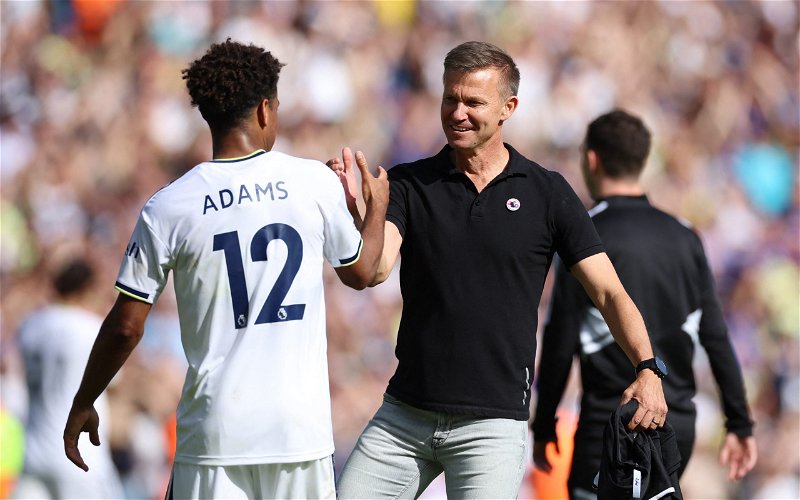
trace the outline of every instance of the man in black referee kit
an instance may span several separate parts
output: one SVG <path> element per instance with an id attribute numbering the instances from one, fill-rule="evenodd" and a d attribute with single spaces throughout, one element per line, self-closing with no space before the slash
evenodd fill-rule
<path id="1" fill-rule="evenodd" d="M 579 354 L 583 394 L 569 480 L 571 499 L 594 498 L 592 482 L 600 467 L 604 428 L 612 411 L 619 405 L 619 392 L 627 387 L 639 371 L 649 369 L 661 376 L 670 412 L 667 420 L 675 430 L 682 459 L 680 473 L 685 469 L 694 445 L 696 412 L 692 399 L 696 391 L 692 362 L 695 346 L 699 344 L 706 350 L 713 373 L 720 390 L 727 431 L 719 460 L 729 467 L 729 479 L 738 481 L 755 466 L 757 454 L 740 368 L 729 339 L 705 254 L 699 236 L 684 223 L 650 205 L 639 181 L 650 147 L 650 133 L 640 119 L 620 110 L 597 117 L 588 127 L 582 150 L 582 169 L 589 192 L 597 202 L 590 215 L 622 282 L 644 317 L 657 359 L 631 370 L 624 353 L 613 340 L 606 324 L 577 281 L 562 266 L 558 266 L 550 313 L 543 333 L 541 359 L 537 380 L 538 398 L 533 426 L 535 465 L 546 472 L 552 469 L 545 452 L 546 443 L 556 441 L 555 414 L 569 375 L 573 357 Z"/>

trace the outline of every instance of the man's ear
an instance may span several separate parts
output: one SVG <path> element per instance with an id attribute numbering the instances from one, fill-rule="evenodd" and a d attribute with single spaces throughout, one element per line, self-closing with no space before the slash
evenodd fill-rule
<path id="1" fill-rule="evenodd" d="M 588 149 L 586 152 L 587 164 L 589 171 L 593 174 L 597 174 L 598 170 L 602 171 L 602 163 L 600 158 L 594 150 Z"/>
<path id="2" fill-rule="evenodd" d="M 512 116 L 518 104 L 518 96 L 511 96 L 505 102 L 503 111 L 501 115 L 500 122 L 502 123 L 508 119 Z"/>
<path id="3" fill-rule="evenodd" d="M 265 128 L 269 122 L 270 118 L 270 104 L 271 104 L 269 99 L 262 99 L 257 108 L 257 115 L 258 123 L 261 128 Z"/>

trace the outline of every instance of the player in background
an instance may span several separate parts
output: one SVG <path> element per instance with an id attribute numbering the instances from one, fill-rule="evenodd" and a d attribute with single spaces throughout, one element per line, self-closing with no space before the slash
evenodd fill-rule
<path id="1" fill-rule="evenodd" d="M 650 133 L 640 119 L 620 109 L 598 117 L 588 126 L 582 150 L 582 171 L 591 196 L 597 202 L 590 215 L 623 284 L 643 315 L 656 356 L 663 358 L 670 370 L 663 377 L 663 386 L 669 409 L 668 421 L 675 430 L 682 459 L 680 474 L 691 456 L 695 435 L 696 408 L 692 400 L 696 390 L 692 364 L 695 347 L 700 344 L 707 352 L 714 377 L 719 387 L 727 431 L 720 455 L 721 462 L 729 467 L 729 479 L 739 480 L 755 466 L 757 453 L 740 367 L 730 342 L 701 240 L 691 227 L 650 205 L 640 181 L 650 147 Z M 579 356 L 583 391 L 569 482 L 570 496 L 575 499 L 595 498 L 591 484 L 599 469 L 604 428 L 612 411 L 619 403 L 618 393 L 635 379 L 635 372 L 624 365 L 625 355 L 614 342 L 608 327 L 577 281 L 559 264 L 550 312 L 543 334 L 541 358 L 537 382 L 538 394 L 534 423 L 534 462 L 541 470 L 550 471 L 550 464 L 545 453 L 547 443 L 555 441 L 555 413 L 565 388 L 574 356 Z"/>
<path id="2" fill-rule="evenodd" d="M 348 210 L 338 178 L 323 163 L 294 157 L 272 150 L 278 128 L 278 77 L 282 64 L 265 49 L 228 40 L 212 46 L 182 72 L 190 95 L 211 130 L 213 156 L 153 195 L 142 210 L 122 262 L 116 284 L 119 297 L 103 323 L 64 429 L 65 454 L 80 468 L 88 469 L 77 447 L 79 433 L 88 432 L 93 443 L 98 445 L 98 416 L 92 404 L 141 339 L 145 319 L 172 272 L 184 350 L 189 364 L 177 412 L 177 445 L 168 498 L 334 498 L 333 445 L 327 365 L 322 271 L 325 259 L 332 264 L 343 284 L 362 290 L 375 275 L 383 243 L 383 224 L 388 197 L 387 174 L 379 167 L 377 177 L 370 173 L 362 155 L 358 155 L 366 213 L 358 231 Z"/>
<path id="3" fill-rule="evenodd" d="M 108 426 L 103 424 L 97 431 L 98 436 L 103 436 L 103 446 L 87 450 L 86 457 L 94 466 L 89 474 L 84 474 L 61 457 L 63 442 L 58 438 L 70 410 L 72 398 L 80 383 L 83 371 L 103 319 L 86 307 L 88 295 L 95 284 L 94 269 L 82 259 L 68 261 L 56 274 L 52 283 L 57 297 L 53 303 L 30 313 L 22 322 L 18 336 L 19 348 L 25 367 L 28 396 L 28 410 L 25 425 L 25 461 L 22 475 L 18 481 L 13 498 L 28 498 L 46 493 L 52 498 L 123 498 L 123 490 L 107 444 Z M 106 394 L 100 394 L 96 401 L 97 413 L 105 418 L 108 413 Z"/>

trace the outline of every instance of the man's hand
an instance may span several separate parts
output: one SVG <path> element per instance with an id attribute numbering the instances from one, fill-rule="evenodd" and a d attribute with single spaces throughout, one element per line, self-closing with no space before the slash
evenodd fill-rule
<path id="1" fill-rule="evenodd" d="M 78 448 L 78 441 L 81 432 L 88 432 L 92 444 L 96 446 L 100 446 L 100 442 L 98 430 L 99 424 L 99 417 L 93 406 L 85 407 L 76 406 L 74 403 L 70 411 L 63 436 L 65 453 L 68 458 L 77 466 L 85 471 L 89 470 L 88 466 L 83 460 Z"/>
<path id="2" fill-rule="evenodd" d="M 663 428 L 668 410 L 663 391 L 661 380 L 652 370 L 647 369 L 639 372 L 637 379 L 625 390 L 620 404 L 623 405 L 632 399 L 640 403 L 632 419 L 627 426 L 630 431 Z"/>
<path id="3" fill-rule="evenodd" d="M 369 169 L 365 156 L 362 151 L 357 151 L 355 157 L 362 179 L 362 195 L 365 202 L 368 206 L 373 203 L 382 208 L 384 212 L 388 204 L 389 194 L 389 185 L 387 172 L 380 166 L 377 167 L 377 176 L 373 176 Z M 351 178 L 355 180 L 352 174 L 352 166 L 350 166 L 351 173 L 347 175 L 347 162 L 345 159 L 345 176 L 349 185 Z M 343 153 L 349 152 L 349 148 L 344 148 Z"/>
<path id="4" fill-rule="evenodd" d="M 729 432 L 727 434 L 719 455 L 719 460 L 722 465 L 729 467 L 729 480 L 737 481 L 741 479 L 749 472 L 753 469 L 757 461 L 757 448 L 754 436 L 741 437 Z"/>
<path id="5" fill-rule="evenodd" d="M 557 441 L 534 441 L 533 452 L 533 461 L 537 468 L 541 469 L 543 472 L 550 473 L 552 470 L 552 465 L 547 457 L 546 451 L 549 444 L 552 443 L 555 449 L 556 454 L 560 454 L 560 452 Z"/>
<path id="6" fill-rule="evenodd" d="M 326 165 L 336 173 L 340 180 L 344 189 L 347 205 L 350 210 L 356 208 L 357 190 L 357 183 L 353 166 L 353 155 L 350 147 L 344 147 L 342 151 L 342 158 L 334 158 L 327 161 Z"/>

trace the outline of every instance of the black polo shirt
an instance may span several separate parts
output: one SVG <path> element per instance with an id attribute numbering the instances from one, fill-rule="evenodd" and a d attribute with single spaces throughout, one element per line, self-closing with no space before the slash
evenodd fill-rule
<path id="1" fill-rule="evenodd" d="M 404 239 L 401 246 L 400 284 L 404 302 L 396 351 L 399 365 L 389 384 L 388 393 L 408 404 L 425 409 L 478 416 L 527 420 L 536 347 L 537 311 L 547 273 L 555 252 L 569 266 L 604 249 L 583 204 L 560 174 L 543 169 L 506 144 L 510 157 L 507 168 L 478 193 L 473 183 L 449 160 L 450 146 L 445 146 L 436 156 L 390 169 L 390 200 L 386 219 L 396 225 Z"/>

